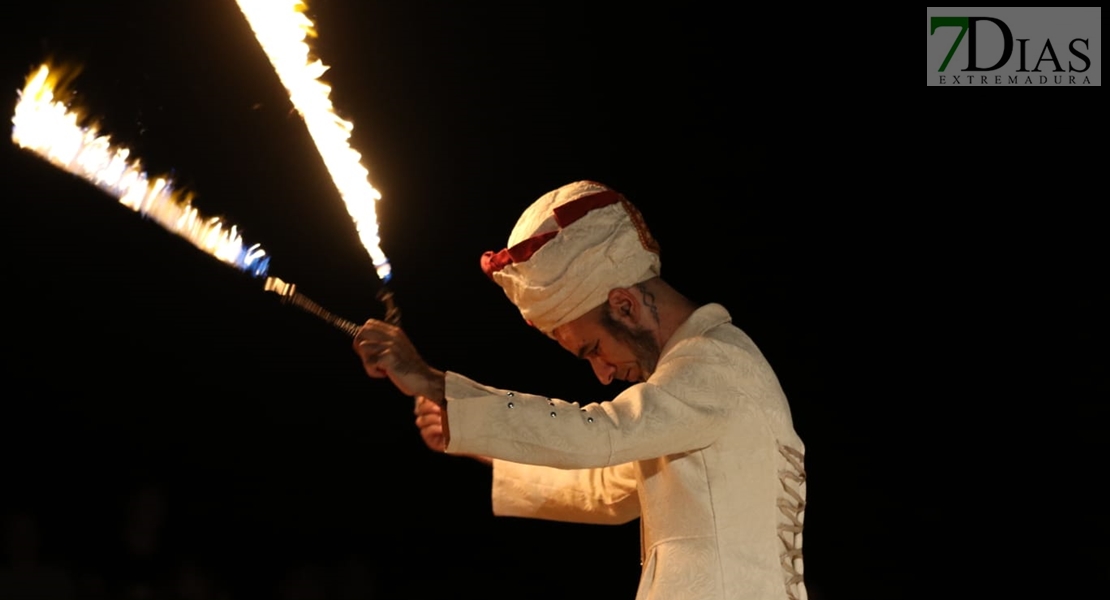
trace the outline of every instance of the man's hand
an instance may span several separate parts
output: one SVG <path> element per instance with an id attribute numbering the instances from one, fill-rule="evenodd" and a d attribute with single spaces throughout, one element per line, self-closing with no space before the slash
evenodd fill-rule
<path id="1" fill-rule="evenodd" d="M 420 356 L 404 332 L 398 327 L 382 321 L 370 319 L 361 327 L 353 342 L 354 350 L 359 356 L 368 375 L 374 378 L 389 378 L 399 391 L 410 396 L 423 396 L 435 403 L 442 403 L 444 398 L 445 374 L 429 366 Z"/>
<path id="2" fill-rule="evenodd" d="M 428 448 L 435 452 L 445 453 L 450 437 L 450 431 L 446 409 L 435 402 L 421 396 L 417 396 L 414 411 L 416 425 L 419 429 L 421 437 Z M 493 460 L 487 457 L 469 454 L 462 455 L 469 457 L 489 466 L 493 465 Z"/>
<path id="3" fill-rule="evenodd" d="M 445 452 L 447 439 L 446 428 L 446 421 L 443 410 L 440 406 L 424 397 L 417 395 L 414 411 L 416 425 L 424 442 L 428 448 L 435 452 Z"/>

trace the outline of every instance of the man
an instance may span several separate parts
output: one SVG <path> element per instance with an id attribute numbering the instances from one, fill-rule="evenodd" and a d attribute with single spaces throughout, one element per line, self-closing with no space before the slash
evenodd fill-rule
<path id="1" fill-rule="evenodd" d="M 801 538 L 805 495 L 804 446 L 794 431 L 789 407 L 773 371 L 749 337 L 733 325 L 728 313 L 720 304 L 697 306 L 661 279 L 658 247 L 637 209 L 620 194 L 600 184 L 586 181 L 569 184 L 542 196 L 519 219 L 504 250 L 482 256 L 483 270 L 501 286 L 528 322 L 576 356 L 589 362 L 603 384 L 619 379 L 636 383 L 609 402 L 586 405 L 486 386 L 426 364 L 400 329 L 374 319 L 364 324 L 354 345 L 370 377 L 388 378 L 405 394 L 417 397 L 417 423 L 428 446 L 436 450 L 477 457 L 493 465 L 493 507 L 495 514 L 589 523 L 624 523 L 640 517 L 643 567 L 637 599 L 796 600 L 807 597 L 802 576 Z"/>

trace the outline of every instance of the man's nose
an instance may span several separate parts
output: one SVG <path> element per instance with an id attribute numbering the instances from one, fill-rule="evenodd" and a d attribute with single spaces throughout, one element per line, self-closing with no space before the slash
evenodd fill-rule
<path id="1" fill-rule="evenodd" d="M 598 358 L 591 358 L 591 364 L 596 376 L 603 385 L 608 385 L 613 381 L 616 370 L 615 366 Z"/>

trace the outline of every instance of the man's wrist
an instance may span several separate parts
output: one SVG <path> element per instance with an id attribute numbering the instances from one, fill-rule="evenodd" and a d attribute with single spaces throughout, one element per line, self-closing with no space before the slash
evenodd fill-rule
<path id="1" fill-rule="evenodd" d="M 446 373 L 429 367 L 429 373 L 426 379 L 426 389 L 422 396 L 435 403 L 442 408 L 446 408 L 445 383 Z"/>

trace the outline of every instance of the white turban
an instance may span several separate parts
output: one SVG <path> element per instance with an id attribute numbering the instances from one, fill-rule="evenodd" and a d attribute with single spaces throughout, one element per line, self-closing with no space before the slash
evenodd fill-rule
<path id="1" fill-rule="evenodd" d="M 611 289 L 629 287 L 660 274 L 659 248 L 638 210 L 619 193 L 599 183 L 580 181 L 563 186 L 540 197 L 521 216 L 510 235 L 506 249 L 496 252 L 486 252 L 482 258 L 482 269 L 500 286 L 529 323 L 549 335 L 556 327 L 572 321 L 607 301 Z"/>

